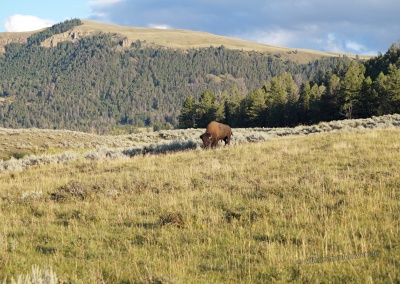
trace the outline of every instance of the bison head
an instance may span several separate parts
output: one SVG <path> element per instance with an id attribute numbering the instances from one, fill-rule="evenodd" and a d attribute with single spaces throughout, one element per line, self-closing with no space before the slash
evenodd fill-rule
<path id="1" fill-rule="evenodd" d="M 209 148 L 211 146 L 212 142 L 212 135 L 213 134 L 205 132 L 207 133 L 205 133 L 200 136 L 200 140 L 201 138 L 203 142 L 203 148 Z"/>

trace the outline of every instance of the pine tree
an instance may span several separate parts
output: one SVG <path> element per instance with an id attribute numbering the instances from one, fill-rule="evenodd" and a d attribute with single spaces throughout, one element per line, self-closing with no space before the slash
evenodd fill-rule
<path id="1" fill-rule="evenodd" d="M 297 104 L 297 108 L 298 110 L 300 123 L 310 124 L 310 107 L 311 91 L 310 82 L 308 81 L 302 85 L 300 89 L 300 96 Z"/>
<path id="2" fill-rule="evenodd" d="M 198 104 L 197 105 L 197 113 L 199 118 L 197 127 L 207 127 L 208 123 L 214 120 L 217 121 L 221 121 L 225 118 L 224 109 L 223 105 L 217 102 L 215 94 L 210 91 L 205 91 L 201 96 Z"/>
<path id="3" fill-rule="evenodd" d="M 188 96 L 185 100 L 182 106 L 181 113 L 179 117 L 179 128 L 194 128 L 197 126 L 196 121 L 196 109 L 195 98 L 192 96 Z"/>
<path id="4" fill-rule="evenodd" d="M 379 104 L 379 100 L 377 92 L 373 88 L 373 83 L 371 77 L 368 76 L 363 82 L 362 87 L 356 102 L 354 111 L 357 118 L 367 118 L 376 115 L 378 110 Z"/>
<path id="5" fill-rule="evenodd" d="M 340 119 L 339 113 L 340 111 L 339 101 L 340 81 L 341 80 L 339 76 L 335 74 L 330 74 L 327 79 L 327 86 L 325 92 L 322 93 L 319 104 L 320 110 L 319 120 L 328 121 L 336 119 Z"/>
<path id="6" fill-rule="evenodd" d="M 245 108 L 246 124 L 250 127 L 257 127 L 262 126 L 265 120 L 264 114 L 267 106 L 266 105 L 266 94 L 260 89 L 257 90 L 249 93 L 245 100 Z"/>
<path id="7" fill-rule="evenodd" d="M 267 96 L 267 115 L 266 126 L 276 127 L 279 126 L 284 126 L 286 121 L 285 112 L 285 106 L 287 102 L 287 89 L 285 85 L 284 78 L 283 76 L 280 76 L 272 78 L 270 92 Z"/>
<path id="8" fill-rule="evenodd" d="M 341 82 L 340 94 L 341 100 L 341 112 L 346 118 L 351 119 L 353 115 L 353 109 L 358 96 L 361 91 L 362 85 L 363 80 L 364 82 L 365 76 L 364 78 L 365 69 L 364 65 L 358 64 L 353 60 L 348 67 L 344 76 Z"/>
<path id="9" fill-rule="evenodd" d="M 228 92 L 223 93 L 224 106 L 225 114 L 225 118 L 224 122 L 230 126 L 233 127 L 238 127 L 243 126 L 244 120 L 244 119 L 241 108 L 242 101 L 244 100 L 243 96 L 240 93 L 239 89 L 235 86 L 233 86 L 230 90 L 229 95 Z"/>
<path id="10" fill-rule="evenodd" d="M 379 100 L 378 115 L 382 115 L 387 114 L 389 113 L 391 108 L 390 101 L 388 100 L 387 91 L 387 77 L 381 72 L 373 83 L 373 87 L 376 92 L 377 92 Z"/>
<path id="11" fill-rule="evenodd" d="M 388 68 L 387 81 L 387 99 L 390 105 L 390 107 L 388 111 L 388 113 L 392 114 L 393 113 L 400 112 L 400 69 L 397 68 L 395 64 L 390 64 Z"/>
<path id="12" fill-rule="evenodd" d="M 296 107 L 297 102 L 299 98 L 299 91 L 295 83 L 291 74 L 289 73 L 285 73 L 281 75 L 283 77 L 283 81 L 286 88 L 286 95 L 287 101 L 285 105 L 285 125 L 290 126 L 294 126 L 298 124 L 299 119 Z"/>

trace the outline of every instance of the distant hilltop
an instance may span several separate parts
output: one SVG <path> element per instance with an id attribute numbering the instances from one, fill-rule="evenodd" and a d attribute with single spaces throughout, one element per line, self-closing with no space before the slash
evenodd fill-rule
<path id="1" fill-rule="evenodd" d="M 300 63 L 304 63 L 324 57 L 333 57 L 346 56 L 352 58 L 357 56 L 353 54 L 345 54 L 324 52 L 320 51 L 273 46 L 244 40 L 216 35 L 204 32 L 184 30 L 131 27 L 109 24 L 86 20 L 81 20 L 83 24 L 75 27 L 63 33 L 54 35 L 44 40 L 41 45 L 48 47 L 54 46 L 58 43 L 66 40 L 73 41 L 83 37 L 99 33 L 109 33 L 119 35 L 125 39 L 120 43 L 123 47 L 129 46 L 138 40 L 144 42 L 148 45 L 182 50 L 202 48 L 211 46 L 216 47 L 223 46 L 228 49 L 232 49 L 248 51 L 254 51 L 271 54 L 275 55 L 284 59 L 289 59 Z M 25 43 L 29 36 L 39 31 L 32 32 L 6 33 L 0 33 L 0 51 L 4 54 L 4 45 L 14 42 Z M 360 56 L 360 59 L 368 59 L 372 56 Z"/>

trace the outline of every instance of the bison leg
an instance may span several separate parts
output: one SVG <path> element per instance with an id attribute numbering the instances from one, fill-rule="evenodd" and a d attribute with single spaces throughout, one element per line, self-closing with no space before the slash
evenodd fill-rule
<path id="1" fill-rule="evenodd" d="M 230 143 L 230 138 L 231 137 L 227 136 L 224 138 L 225 144 L 225 145 L 229 145 Z"/>
<path id="2" fill-rule="evenodd" d="M 211 148 L 215 148 L 217 145 L 219 141 L 217 138 L 216 140 L 212 142 L 211 147 Z"/>

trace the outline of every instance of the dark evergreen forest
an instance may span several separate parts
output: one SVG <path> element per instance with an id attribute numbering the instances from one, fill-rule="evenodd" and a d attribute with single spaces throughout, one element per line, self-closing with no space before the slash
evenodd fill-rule
<path id="1" fill-rule="evenodd" d="M 312 124 L 325 121 L 359 118 L 363 118 L 388 114 L 400 113 L 400 45 L 393 44 L 385 55 L 380 55 L 365 62 L 360 62 L 356 60 L 338 60 L 332 68 L 323 69 L 317 67 L 311 72 L 285 71 L 268 79 L 258 88 L 250 92 L 245 96 L 233 87 L 229 92 L 220 97 L 211 91 L 204 92 L 198 100 L 192 95 L 183 101 L 179 126 L 183 128 L 192 127 L 205 127 L 209 121 L 214 120 L 224 122 L 233 127 L 275 127 L 294 126 L 300 124 Z"/>
<path id="2" fill-rule="evenodd" d="M 229 123 L 233 126 L 279 126 L 312 123 L 317 121 L 353 117 L 360 117 L 399 111 L 399 48 L 394 44 L 386 54 L 364 63 L 344 57 L 320 59 L 305 65 L 283 60 L 277 56 L 266 54 L 227 49 L 222 46 L 187 50 L 176 50 L 159 47 L 149 47 L 138 40 L 128 48 L 121 48 L 123 39 L 114 34 L 100 34 L 82 38 L 76 42 L 64 41 L 50 48 L 40 46 L 40 42 L 54 34 L 65 32 L 72 27 L 81 24 L 80 20 L 74 19 L 59 24 L 31 36 L 26 44 L 14 43 L 6 45 L 4 54 L 0 56 L 0 127 L 25 128 L 29 127 L 77 130 L 105 134 L 132 126 L 152 126 L 157 129 L 179 126 L 184 127 L 203 126 L 206 120 L 215 119 Z"/>

